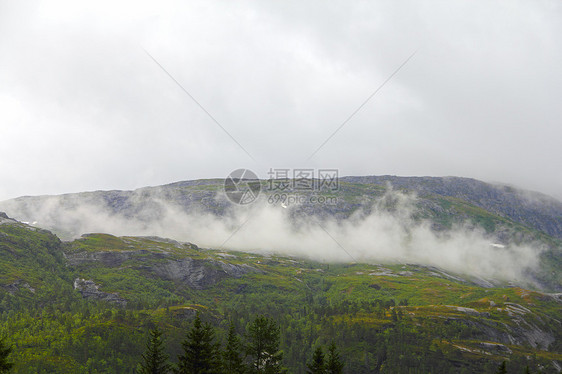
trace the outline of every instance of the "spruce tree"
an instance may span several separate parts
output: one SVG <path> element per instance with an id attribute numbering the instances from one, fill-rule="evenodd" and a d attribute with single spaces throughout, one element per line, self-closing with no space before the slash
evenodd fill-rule
<path id="1" fill-rule="evenodd" d="M 308 374 L 325 374 L 326 372 L 326 367 L 324 359 L 325 359 L 324 354 L 320 346 L 315 349 L 312 359 L 307 365 L 308 370 L 307 371 Z"/>
<path id="2" fill-rule="evenodd" d="M 230 325 L 226 345 L 222 357 L 223 361 L 222 362 L 223 369 L 225 373 L 241 374 L 246 372 L 246 368 L 244 364 L 244 360 L 241 356 L 242 345 L 239 338 L 236 334 L 234 326 L 231 321 Z"/>
<path id="3" fill-rule="evenodd" d="M 264 316 L 258 316 L 249 326 L 247 334 L 247 352 L 251 359 L 249 367 L 251 373 L 259 373 L 276 374 L 286 372 L 281 363 L 284 354 L 279 348 L 279 339 L 280 331 L 275 321 Z"/>
<path id="4" fill-rule="evenodd" d="M 341 360 L 338 351 L 337 351 L 335 343 L 332 341 L 328 349 L 326 364 L 326 374 L 339 374 L 343 373 L 344 364 Z"/>
<path id="5" fill-rule="evenodd" d="M 171 368 L 167 361 L 168 361 L 169 356 L 164 353 L 163 341 L 161 337 L 163 333 L 156 327 L 155 329 L 150 331 L 150 336 L 147 345 L 147 350 L 142 356 L 142 361 L 139 365 L 138 372 L 141 374 L 165 374 L 170 372 Z"/>
<path id="6" fill-rule="evenodd" d="M 499 367 L 496 373 L 499 374 L 507 374 L 506 363 L 506 361 L 503 361 L 501 365 Z"/>
<path id="7" fill-rule="evenodd" d="M 12 351 L 12 347 L 10 345 L 9 347 L 5 345 L 5 339 L 1 337 L 0 342 L 0 373 L 7 373 L 11 370 L 14 365 L 10 360 L 9 362 L 9 355 L 10 355 Z"/>
<path id="8" fill-rule="evenodd" d="M 195 318 L 193 325 L 182 345 L 184 351 L 183 355 L 178 356 L 178 365 L 176 373 L 181 374 L 214 374 L 221 371 L 220 364 L 220 359 L 219 344 L 214 342 L 214 331 L 212 327 L 209 323 L 202 323 L 198 312 Z"/>

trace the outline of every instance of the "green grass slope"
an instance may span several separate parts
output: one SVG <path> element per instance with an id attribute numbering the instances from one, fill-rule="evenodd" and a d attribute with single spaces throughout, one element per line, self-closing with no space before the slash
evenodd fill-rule
<path id="1" fill-rule="evenodd" d="M 285 354 L 284 363 L 292 372 L 303 373 L 316 345 L 325 345 L 334 340 L 340 349 L 348 373 L 493 373 L 501 361 L 508 360 L 508 373 L 520 373 L 527 364 L 534 372 L 557 373 L 562 363 L 562 304 L 560 296 L 512 287 L 482 287 L 468 277 L 425 266 L 402 264 L 329 264 L 294 258 L 198 248 L 192 244 L 154 237 L 117 237 L 106 234 L 90 234 L 72 242 L 62 243 L 52 234 L 4 218 L 0 228 L 0 297 L 1 329 L 14 348 L 15 373 L 131 373 L 143 352 L 148 330 L 158 324 L 165 332 L 168 352 L 174 361 L 181 348 L 180 344 L 196 310 L 216 327 L 219 340 L 223 340 L 229 321 L 233 321 L 239 334 L 243 334 L 249 321 L 259 313 L 276 318 L 281 328 L 281 344 Z M 98 288 L 90 293 L 75 287 L 76 278 L 92 282 Z"/>

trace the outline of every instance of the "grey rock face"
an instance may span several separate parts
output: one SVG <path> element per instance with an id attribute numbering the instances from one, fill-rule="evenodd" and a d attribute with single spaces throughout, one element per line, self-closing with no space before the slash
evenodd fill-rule
<path id="1" fill-rule="evenodd" d="M 258 272 L 259 270 L 246 265 L 240 265 L 228 264 L 221 261 L 205 260 L 199 260 L 188 258 L 153 265 L 150 270 L 158 276 L 164 279 L 176 281 L 186 284 L 190 287 L 196 289 L 202 289 L 213 286 L 226 277 L 230 277 L 239 278 L 248 273 L 253 272 Z"/>
<path id="2" fill-rule="evenodd" d="M 514 323 L 509 325 L 488 320 L 484 318 L 457 318 L 449 317 L 446 321 L 455 321 L 478 330 L 480 339 L 487 341 L 503 344 L 512 345 L 529 345 L 534 348 L 540 347 L 544 349 L 554 342 L 554 335 L 547 329 L 538 327 L 536 324 L 528 322 L 520 316 L 513 318 Z"/>
<path id="3" fill-rule="evenodd" d="M 499 343 L 494 343 L 482 342 L 478 344 L 478 345 L 488 352 L 492 352 L 495 354 L 510 354 L 512 353 L 511 349 L 510 349 L 504 345 Z"/>
<path id="4" fill-rule="evenodd" d="M 122 251 L 100 252 L 80 252 L 68 254 L 65 255 L 69 265 L 74 266 L 80 266 L 89 263 L 98 262 L 108 267 L 119 267 L 126 261 L 134 258 L 135 260 L 142 261 L 147 261 L 153 259 L 165 258 L 167 254 L 150 252 L 145 250 L 133 250 L 131 251 Z"/>
<path id="5" fill-rule="evenodd" d="M 528 345 L 534 348 L 543 349 L 547 349 L 555 340 L 555 336 L 552 330 L 552 324 L 560 325 L 560 322 L 545 315 L 540 317 L 527 308 L 515 303 L 504 303 L 505 308 L 498 308 L 498 311 L 505 313 L 509 317 L 511 321 L 507 323 L 497 322 L 489 319 L 490 314 L 486 312 L 477 312 L 475 309 L 452 306 L 450 307 L 466 314 L 468 318 L 447 318 L 447 320 L 457 321 L 465 325 L 477 329 L 482 340 L 490 342 L 494 342 L 493 349 L 486 350 L 500 352 L 503 348 L 497 344 L 520 345 Z"/>
<path id="6" fill-rule="evenodd" d="M 130 251 L 94 252 L 81 252 L 65 254 L 69 265 L 78 267 L 100 262 L 104 266 L 113 268 L 122 266 L 125 261 L 134 260 L 133 267 L 163 279 L 183 283 L 194 289 L 202 289 L 210 287 L 227 277 L 239 278 L 246 274 L 261 271 L 248 265 L 237 265 L 209 259 L 194 259 L 190 258 L 176 259 L 166 253 L 151 252 L 144 250 Z"/>
<path id="7" fill-rule="evenodd" d="M 0 212 L 0 225 L 5 224 L 16 224 L 17 222 L 17 221 L 9 217 L 6 213 Z"/>
<path id="8" fill-rule="evenodd" d="M 76 278 L 74 282 L 74 289 L 78 291 L 85 299 L 99 300 L 116 304 L 120 306 L 126 306 L 127 302 L 126 300 L 122 298 L 116 293 L 106 293 L 99 290 L 100 286 L 96 284 L 91 280 L 87 280 L 80 278 Z"/>
<path id="9" fill-rule="evenodd" d="M 3 286 L 3 287 L 6 291 L 12 295 L 23 289 L 25 289 L 32 293 L 35 293 L 35 289 L 32 287 L 26 282 L 20 279 L 13 283 Z"/>

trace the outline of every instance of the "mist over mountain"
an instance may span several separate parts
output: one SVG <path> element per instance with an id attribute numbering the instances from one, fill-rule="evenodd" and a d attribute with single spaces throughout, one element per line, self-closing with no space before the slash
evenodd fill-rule
<path id="1" fill-rule="evenodd" d="M 389 183 L 395 187 L 415 191 L 421 196 L 436 195 L 446 196 L 461 199 L 495 214 L 512 219 L 516 222 L 527 225 L 552 236 L 562 239 L 562 202 L 550 196 L 537 192 L 524 190 L 511 186 L 499 184 L 491 184 L 469 178 L 449 177 L 440 178 L 436 177 L 407 177 L 385 176 L 367 176 L 363 177 L 346 177 L 341 180 L 353 183 L 361 183 L 380 184 Z"/>
<path id="2" fill-rule="evenodd" d="M 106 1 L 84 2 L 35 0 L 0 2 L 0 373 L 129 374 L 151 372 L 396 374 L 487 373 L 562 374 L 562 104 L 562 1 L 306 1 Z"/>
<path id="3" fill-rule="evenodd" d="M 55 196 L 24 197 L 0 202 L 0 210 L 19 220 L 51 230 L 67 241 L 92 232 L 101 232 L 116 235 L 152 235 L 192 242 L 204 247 L 290 255 L 322 261 L 382 263 L 414 263 L 433 266 L 490 280 L 509 282 L 541 289 L 562 290 L 561 269 L 562 203 L 543 194 L 462 178 L 369 176 L 340 178 L 338 191 L 320 194 L 287 189 L 281 192 L 266 190 L 267 181 L 261 181 L 264 190 L 255 202 L 247 206 L 235 205 L 225 197 L 222 180 L 186 181 L 128 191 L 101 191 Z M 321 203 L 311 197 L 320 197 Z"/>
<path id="4" fill-rule="evenodd" d="M 430 372 L 492 372 L 500 361 L 508 360 L 513 372 L 527 366 L 550 374 L 561 371 L 562 242 L 559 236 L 561 203 L 543 194 L 462 178 L 404 178 L 388 176 L 342 177 L 335 191 L 271 190 L 268 181 L 260 181 L 262 191 L 251 204 L 241 205 L 231 202 L 222 179 L 187 181 L 129 191 L 100 191 L 52 196 L 29 196 L 0 202 L 0 232 L 0 312 L 7 317 L 1 326 L 14 343 L 17 372 L 87 372 L 93 367 L 105 372 L 132 372 L 147 340 L 144 331 L 159 323 L 167 333 L 171 357 L 178 357 L 183 336 L 197 313 L 204 315 L 223 337 L 227 320 L 239 321 L 240 335 L 254 313 L 276 316 L 280 322 L 287 365 L 296 373 L 304 372 L 314 341 L 338 341 L 349 373 L 367 373 L 388 364 L 389 373 L 402 366 Z M 54 344 L 52 336 L 63 336 Z"/>

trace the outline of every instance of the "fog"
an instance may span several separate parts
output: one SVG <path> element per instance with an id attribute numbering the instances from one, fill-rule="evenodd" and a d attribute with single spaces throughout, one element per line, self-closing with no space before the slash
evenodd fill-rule
<path id="1" fill-rule="evenodd" d="M 103 201 L 90 200 L 76 204 L 57 196 L 43 198 L 41 204 L 18 205 L 18 201 L 4 202 L 2 208 L 15 218 L 27 219 L 38 226 L 52 229 L 64 237 L 77 237 L 85 233 L 100 232 L 123 236 L 159 236 L 193 243 L 201 247 L 225 250 L 238 250 L 255 253 L 288 255 L 328 262 L 409 263 L 435 266 L 453 272 L 491 279 L 522 282 L 527 272 L 537 269 L 539 252 L 543 249 L 540 243 L 506 243 L 500 245 L 498 240 L 473 225 L 458 225 L 447 231 L 432 230 L 430 221 L 414 219 L 416 196 L 388 189 L 383 197 L 362 207 L 345 219 L 336 220 L 332 217 L 316 217 L 300 213 L 296 205 L 285 206 L 269 204 L 264 196 L 249 206 L 231 205 L 221 216 L 200 210 L 185 211 L 182 207 L 157 199 L 142 202 L 142 208 L 132 217 L 114 213 Z M 215 197 L 216 202 L 224 203 L 226 197 L 219 192 Z"/>

